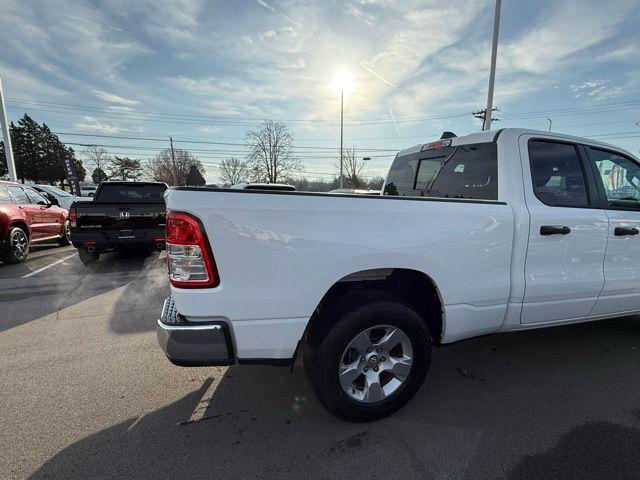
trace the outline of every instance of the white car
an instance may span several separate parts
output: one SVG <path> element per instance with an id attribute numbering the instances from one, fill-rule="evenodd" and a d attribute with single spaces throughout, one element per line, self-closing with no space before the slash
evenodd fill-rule
<path id="1" fill-rule="evenodd" d="M 97 187 L 96 185 L 81 185 L 81 195 L 84 197 L 94 197 Z"/>
<path id="2" fill-rule="evenodd" d="M 86 198 L 75 196 L 61 189 L 48 185 L 35 184 L 37 185 L 29 185 L 34 189 L 46 197 L 50 201 L 56 204 L 62 208 L 69 209 L 71 205 L 76 201 L 87 201 Z"/>
<path id="3" fill-rule="evenodd" d="M 630 152 L 596 141 L 548 132 L 518 129 L 506 129 L 435 141 L 400 151 L 390 168 L 381 196 L 321 194 L 302 192 L 176 188 L 167 191 L 167 253 L 172 296 L 167 300 L 157 327 L 158 339 L 168 358 L 179 365 L 224 365 L 234 363 L 292 363 L 300 352 L 310 381 L 321 403 L 336 416 L 355 421 L 378 419 L 398 409 L 416 393 L 428 372 L 433 346 L 491 333 L 522 330 L 610 318 L 640 313 L 640 162 Z"/>

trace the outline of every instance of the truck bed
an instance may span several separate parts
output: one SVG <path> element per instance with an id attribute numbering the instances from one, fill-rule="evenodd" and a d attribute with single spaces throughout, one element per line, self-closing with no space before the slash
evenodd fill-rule
<path id="1" fill-rule="evenodd" d="M 299 328 L 282 329 L 282 337 L 300 335 L 317 304 L 333 284 L 359 272 L 382 272 L 389 269 L 404 268 L 428 273 L 439 287 L 448 323 L 445 340 L 459 339 L 460 331 L 469 336 L 475 332 L 472 322 L 481 331 L 496 329 L 506 309 L 509 295 L 511 256 L 514 222 L 511 207 L 499 201 L 371 196 L 236 190 L 218 190 L 182 187 L 169 190 L 166 196 L 168 210 L 187 212 L 201 218 L 209 239 L 220 278 L 220 285 L 212 289 L 191 290 L 171 287 L 178 311 L 192 321 L 203 321 L 222 318 L 232 323 L 234 331 L 247 329 L 238 348 L 238 357 L 268 357 L 274 353 L 261 350 L 260 336 L 277 330 L 283 324 L 297 324 Z M 289 338 L 282 338 L 283 356 L 292 353 Z M 460 326 L 459 317 L 466 323 Z"/>

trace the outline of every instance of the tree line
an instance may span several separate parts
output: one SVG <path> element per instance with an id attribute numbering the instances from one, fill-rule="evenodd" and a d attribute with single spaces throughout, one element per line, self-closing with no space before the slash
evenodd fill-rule
<path id="1" fill-rule="evenodd" d="M 9 127 L 17 178 L 23 182 L 29 180 L 39 183 L 46 183 L 53 184 L 58 181 L 62 187 L 67 179 L 64 168 L 64 162 L 69 159 L 74 163 L 79 178 L 83 181 L 87 173 L 82 162 L 76 158 L 74 149 L 64 145 L 45 123 L 39 124 L 26 114 L 16 123 L 12 122 Z M 8 171 L 4 148 L 4 142 L 0 142 L 0 176 L 6 175 Z"/>
<path id="2" fill-rule="evenodd" d="M 203 163 L 188 150 L 169 148 L 162 150 L 144 164 L 140 159 L 110 154 L 103 146 L 89 145 L 81 152 L 87 167 L 75 155 L 73 148 L 65 146 L 46 124 L 40 125 L 26 114 L 15 124 L 11 122 L 10 129 L 18 179 L 46 183 L 60 182 L 63 187 L 66 178 L 63 167 L 64 161 L 69 158 L 75 163 L 80 181 L 84 180 L 89 169 L 91 181 L 96 184 L 108 180 L 136 181 L 147 179 L 178 186 L 204 186 L 206 172 Z M 334 166 L 336 176 L 328 181 L 307 180 L 304 176 L 304 168 L 300 160 L 294 154 L 293 138 L 284 122 L 265 119 L 257 129 L 248 131 L 245 136 L 246 154 L 244 158 L 230 157 L 223 160 L 218 166 L 222 184 L 229 186 L 244 182 L 277 183 L 285 182 L 295 185 L 299 190 L 318 191 L 327 191 L 339 188 L 339 156 Z M 366 179 L 362 174 L 365 164 L 354 145 L 343 150 L 343 187 L 358 189 L 380 189 L 383 178 Z M 8 173 L 2 142 L 0 143 L 0 177 Z"/>

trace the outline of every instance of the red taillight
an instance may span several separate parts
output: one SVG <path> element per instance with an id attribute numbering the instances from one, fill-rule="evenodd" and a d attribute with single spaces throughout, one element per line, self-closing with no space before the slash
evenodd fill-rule
<path id="1" fill-rule="evenodd" d="M 201 223 L 197 218 L 189 214 L 178 212 L 168 211 L 166 218 L 166 245 L 169 270 L 169 277 L 173 286 L 184 288 L 208 288 L 217 286 L 219 282 L 217 271 L 209 243 Z"/>
<path id="2" fill-rule="evenodd" d="M 73 206 L 69 209 L 68 214 L 68 220 L 71 224 L 74 228 L 75 227 L 76 217 L 76 211 L 75 206 Z"/>

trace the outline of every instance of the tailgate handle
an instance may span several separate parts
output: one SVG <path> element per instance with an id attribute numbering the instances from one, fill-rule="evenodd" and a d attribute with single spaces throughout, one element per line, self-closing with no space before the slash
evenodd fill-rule
<path id="1" fill-rule="evenodd" d="M 552 226 L 540 226 L 540 235 L 545 236 L 560 234 L 561 235 L 566 235 L 570 233 L 571 229 L 566 226 L 556 226 L 550 225 Z"/>
<path id="2" fill-rule="evenodd" d="M 640 232 L 637 228 L 629 227 L 616 227 L 614 231 L 615 236 L 617 236 L 638 235 Z"/>

